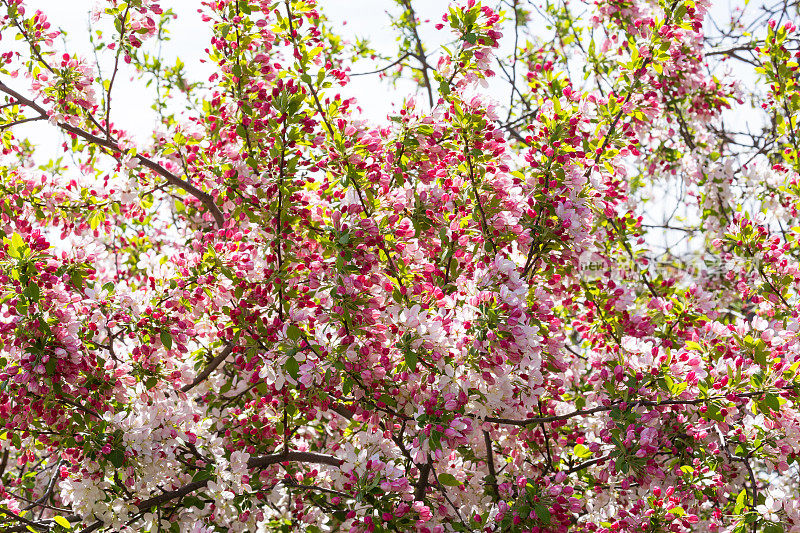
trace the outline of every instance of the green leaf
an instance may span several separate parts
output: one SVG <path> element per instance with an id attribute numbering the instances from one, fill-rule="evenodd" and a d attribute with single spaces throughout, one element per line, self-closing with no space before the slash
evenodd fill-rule
<path id="1" fill-rule="evenodd" d="M 14 232 L 11 239 L 11 245 L 9 251 L 9 255 L 14 258 L 19 258 L 23 249 L 24 249 L 25 245 L 24 241 L 20 235 Z"/>
<path id="2" fill-rule="evenodd" d="M 35 283 L 31 282 L 26 288 L 24 292 L 26 297 L 31 301 L 38 301 L 40 298 L 40 291 L 39 286 Z"/>
<path id="3" fill-rule="evenodd" d="M 551 515 L 549 509 L 544 505 L 540 503 L 534 503 L 534 510 L 538 518 L 542 524 L 547 525 L 550 523 Z"/>
<path id="4" fill-rule="evenodd" d="M 301 329 L 293 324 L 288 327 L 287 331 L 287 335 L 291 340 L 296 341 L 301 337 L 302 333 Z"/>
<path id="5" fill-rule="evenodd" d="M 83 277 L 80 271 L 76 270 L 73 270 L 70 275 L 70 279 L 72 284 L 76 289 L 81 290 L 83 287 Z"/>
<path id="6" fill-rule="evenodd" d="M 205 502 L 199 498 L 191 495 L 184 498 L 183 503 L 186 507 L 195 507 L 202 510 L 205 506 Z"/>
<path id="7" fill-rule="evenodd" d="M 168 350 L 172 348 L 173 342 L 173 341 L 172 337 L 170 333 L 166 331 L 161 331 L 160 336 L 160 337 L 162 343 Z"/>
<path id="8" fill-rule="evenodd" d="M 767 352 L 764 344 L 759 342 L 755 345 L 754 350 L 754 358 L 755 362 L 762 366 L 767 366 Z"/>
<path id="9" fill-rule="evenodd" d="M 744 508 L 745 504 L 746 493 L 746 489 L 742 489 L 742 490 L 737 497 L 734 507 L 734 514 L 740 514 Z"/>
<path id="10" fill-rule="evenodd" d="M 59 525 L 67 529 L 71 529 L 72 525 L 67 519 L 62 516 L 58 515 L 54 516 L 54 521 Z"/>
<path id="11" fill-rule="evenodd" d="M 402 300 L 402 295 L 398 289 L 394 289 L 392 295 L 393 300 L 399 304 Z"/>
<path id="12" fill-rule="evenodd" d="M 122 467 L 124 460 L 124 454 L 121 450 L 115 449 L 110 452 L 106 457 L 109 462 L 114 466 L 118 468 Z"/>
<path id="13" fill-rule="evenodd" d="M 581 444 L 576 444 L 573 450 L 574 455 L 579 458 L 586 458 L 592 455 L 591 451 L 585 446 Z"/>
<path id="14" fill-rule="evenodd" d="M 447 486 L 456 487 L 461 486 L 461 484 L 452 474 L 443 473 L 438 475 L 438 480 L 440 484 Z"/>
<path id="15" fill-rule="evenodd" d="M 688 341 L 685 343 L 685 347 L 690 350 L 702 350 L 702 346 L 698 343 L 694 341 Z"/>
<path id="16" fill-rule="evenodd" d="M 779 397 L 772 393 L 766 393 L 764 403 L 771 409 L 775 411 L 780 411 L 780 402 Z"/>
<path id="17" fill-rule="evenodd" d="M 418 357 L 416 353 L 409 349 L 405 351 L 404 355 L 405 357 L 405 361 L 408 368 L 412 370 L 416 370 L 417 363 L 418 361 Z"/>
<path id="18" fill-rule="evenodd" d="M 192 478 L 192 482 L 198 482 L 210 479 L 211 477 L 210 473 L 206 470 L 199 470 Z"/>
<path id="19" fill-rule="evenodd" d="M 676 517 L 680 517 L 685 515 L 685 510 L 681 507 L 679 505 L 668 510 L 667 512 L 672 514 L 676 516 Z"/>
<path id="20" fill-rule="evenodd" d="M 722 421 L 725 419 L 722 415 L 718 406 L 713 403 L 708 403 L 707 410 L 705 414 L 705 418 L 717 421 Z"/>
<path id="21" fill-rule="evenodd" d="M 688 383 L 684 382 L 680 382 L 676 383 L 674 381 L 670 388 L 670 393 L 674 396 L 672 397 L 677 397 L 688 387 Z"/>
<path id="22" fill-rule="evenodd" d="M 284 365 L 284 369 L 288 372 L 291 377 L 296 380 L 299 375 L 299 365 L 296 359 L 291 355 L 287 360 L 286 364 Z"/>
<path id="23" fill-rule="evenodd" d="M 89 226 L 92 230 L 96 230 L 100 225 L 100 224 L 105 218 L 100 211 L 95 211 L 89 218 Z"/>
<path id="24" fill-rule="evenodd" d="M 440 81 L 439 87 L 439 91 L 442 96 L 446 96 L 450 94 L 451 90 L 450 89 L 450 84 L 444 79 Z"/>
<path id="25" fill-rule="evenodd" d="M 386 405 L 393 407 L 397 405 L 397 402 L 395 398 L 390 395 L 386 394 L 382 394 L 379 398 L 379 401 L 384 403 Z"/>

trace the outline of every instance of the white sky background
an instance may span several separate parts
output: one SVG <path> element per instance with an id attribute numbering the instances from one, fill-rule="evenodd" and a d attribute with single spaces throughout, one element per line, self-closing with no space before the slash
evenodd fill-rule
<path id="1" fill-rule="evenodd" d="M 161 50 L 166 64 L 173 64 L 178 56 L 186 65 L 186 72 L 190 80 L 206 82 L 213 71 L 213 65 L 200 63 L 206 57 L 205 49 L 209 47 L 211 34 L 209 24 L 203 23 L 197 10 L 200 6 L 199 0 L 163 0 L 159 3 L 163 9 L 172 9 L 179 17 L 169 24 L 170 41 L 164 43 Z M 390 16 L 385 9 L 394 7 L 389 3 L 372 0 L 330 0 L 322 2 L 324 11 L 347 39 L 354 35 L 368 39 L 373 48 L 390 56 L 397 50 L 396 33 L 390 28 Z M 112 122 L 131 133 L 139 140 L 146 141 L 157 123 L 155 112 L 150 109 L 154 96 L 152 88 L 146 88 L 142 80 L 131 78 L 132 69 L 121 70 L 113 89 L 112 100 Z M 37 9 L 44 12 L 52 26 L 64 29 L 67 33 L 66 46 L 58 41 L 56 46 L 91 60 L 92 52 L 88 40 L 89 13 L 95 0 L 26 0 L 27 17 Z M 348 97 L 356 96 L 366 119 L 381 120 L 403 101 L 403 97 L 416 91 L 412 82 L 398 84 L 398 90 L 393 90 L 388 82 L 379 82 L 376 76 L 353 77 L 350 85 L 345 88 L 332 88 Z M 62 153 L 57 149 L 51 153 L 46 145 L 59 142 L 57 134 L 41 122 L 15 128 L 18 135 L 27 136 L 42 148 L 37 151 L 38 158 L 58 157 Z M 436 36 L 432 27 L 446 10 L 450 2 L 446 0 L 426 0 L 414 4 L 420 17 L 432 19 L 427 32 L 422 34 Z M 113 56 L 107 51 L 101 55 L 101 67 L 105 76 L 112 70 Z M 361 60 L 352 72 L 372 71 L 385 65 Z M 8 46 L 11 39 L 0 42 L 0 50 Z M 152 40 L 146 42 L 145 46 L 152 44 Z"/>
<path id="2" fill-rule="evenodd" d="M 389 57 L 396 57 L 397 49 L 396 32 L 390 25 L 391 15 L 401 12 L 392 2 L 377 0 L 321 0 L 322 8 L 340 34 L 349 40 L 356 36 L 368 39 L 372 48 Z M 213 71 L 213 64 L 201 63 L 210 44 L 211 33 L 208 24 L 202 22 L 198 9 L 201 5 L 200 0 L 161 0 L 162 9 L 172 9 L 179 17 L 168 25 L 171 40 L 162 44 L 164 64 L 173 64 L 178 56 L 186 65 L 186 73 L 191 80 L 206 82 Z M 153 88 L 146 88 L 142 80 L 132 77 L 133 69 L 123 66 L 113 89 L 112 120 L 115 125 L 133 134 L 136 139 L 146 142 L 158 121 L 154 112 L 150 109 L 154 96 Z M 58 47 L 92 60 L 92 52 L 88 41 L 89 13 L 96 0 L 26 0 L 27 16 L 38 8 L 45 13 L 52 26 L 64 29 L 67 33 L 66 43 L 57 43 Z M 353 77 L 346 88 L 335 87 L 330 90 L 340 92 L 346 97 L 356 96 L 365 118 L 379 122 L 400 105 L 405 97 L 419 91 L 411 81 L 400 81 L 394 89 L 388 81 L 380 82 L 377 75 Z M 450 4 L 451 0 L 417 0 L 414 5 L 418 15 L 422 20 L 420 31 L 432 58 L 428 60 L 434 65 L 438 52 L 435 48 L 451 36 L 447 30 L 438 32 L 433 27 Z M 40 161 L 63 155 L 57 147 L 59 138 L 52 128 L 38 122 L 15 128 L 18 135 L 26 135 L 39 146 L 37 157 Z M 372 71 L 385 66 L 387 62 L 358 61 L 352 69 L 352 73 Z M 107 51 L 101 55 L 101 66 L 104 76 L 108 76 L 113 65 L 113 56 Z M 714 11 L 719 14 L 731 12 L 731 4 L 739 0 L 716 0 Z M 507 102 L 508 95 L 505 86 L 502 92 L 490 86 L 492 96 L 500 102 Z M 500 42 L 503 51 L 514 45 L 509 35 Z M 0 42 L 0 51 L 4 51 L 11 44 L 11 39 Z M 541 37 L 547 39 L 550 32 L 535 22 L 541 30 Z M 427 103 L 427 98 L 420 91 L 418 101 Z M 54 143 L 56 149 L 52 153 L 46 148 Z M 723 22 L 726 18 L 718 15 L 716 20 Z M 495 82 L 491 86 L 500 87 L 501 83 Z M 145 46 L 154 44 L 151 39 Z"/>
<path id="3" fill-rule="evenodd" d="M 368 39 L 372 48 L 389 57 L 397 57 L 397 32 L 390 26 L 392 14 L 399 14 L 400 9 L 389 0 L 321 0 L 322 9 L 332 22 L 334 30 L 348 40 L 358 37 Z M 164 64 L 173 64 L 178 56 L 186 65 L 186 73 L 190 80 L 206 82 L 215 65 L 201 62 L 206 56 L 205 51 L 210 45 L 211 32 L 208 24 L 202 22 L 198 9 L 202 6 L 199 0 L 160 0 L 162 9 L 172 9 L 179 17 L 169 24 L 170 40 L 161 45 Z M 146 88 L 143 81 L 134 75 L 133 69 L 124 65 L 113 88 L 112 123 L 129 132 L 138 141 L 148 144 L 158 120 L 155 113 L 150 107 L 154 98 L 154 87 Z M 399 106 L 408 95 L 418 94 L 417 101 L 427 108 L 427 97 L 410 81 L 400 81 L 394 89 L 388 81 L 379 81 L 377 75 L 353 77 L 347 87 L 332 87 L 329 93 L 339 92 L 346 97 L 356 97 L 365 118 L 373 122 L 381 122 Z M 96 0 L 25 0 L 28 17 L 38 8 L 45 13 L 52 26 L 64 29 L 68 35 L 65 43 L 58 42 L 57 47 L 93 60 L 91 48 L 88 41 L 89 13 Z M 447 10 L 451 0 L 416 0 L 414 6 L 422 22 L 420 32 L 431 56 L 429 62 L 435 65 L 439 46 L 451 37 L 448 31 L 436 31 L 433 27 Z M 19 137 L 27 136 L 37 148 L 36 159 L 39 164 L 65 155 L 60 147 L 64 137 L 54 128 L 39 121 L 14 128 Z M 668 199 L 670 192 L 655 195 L 659 202 L 644 209 L 651 223 L 661 223 L 676 204 Z M 724 24 L 740 0 L 715 0 L 712 10 L 718 23 Z M 759 130 L 762 118 L 757 113 L 745 113 L 738 108 L 733 123 Z M 353 66 L 352 73 L 373 71 L 387 65 L 388 61 L 375 61 L 362 60 Z M 496 80 L 488 90 L 498 102 L 507 102 L 508 94 L 505 85 Z M 731 62 L 737 78 L 747 81 L 754 79 L 750 68 L 740 63 Z M 103 75 L 108 78 L 113 64 L 113 55 L 106 51 L 100 55 Z M 540 28 L 540 37 L 546 41 L 553 33 L 540 22 L 532 22 L 533 26 Z M 514 36 L 507 35 L 501 42 L 501 53 L 510 52 Z M 0 44 L 0 52 L 17 45 L 11 39 L 4 39 Z M 665 246 L 676 237 L 665 233 Z M 573 79 L 580 80 L 580 71 L 573 73 Z M 144 44 L 152 51 L 153 39 Z M 692 215 L 683 210 L 685 216 Z"/>

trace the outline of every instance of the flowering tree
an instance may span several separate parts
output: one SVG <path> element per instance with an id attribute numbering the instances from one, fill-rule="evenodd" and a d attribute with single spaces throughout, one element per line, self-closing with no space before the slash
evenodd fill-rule
<path id="1" fill-rule="evenodd" d="M 441 23 L 420 20 L 413 0 L 395 0 L 391 7 L 399 50 L 387 57 L 334 28 L 314 0 L 212 0 L 202 3 L 203 19 L 213 30 L 207 58 L 216 70 L 208 80 L 195 80 L 181 62 L 169 65 L 153 52 L 175 15 L 149 0 L 107 0 L 95 12 L 91 59 L 69 52 L 46 16 L 15 0 L 1 0 L 3 49 L 0 72 L 2 156 L 0 319 L 0 526 L 3 531 L 263 531 L 800 532 L 800 376 L 800 131 L 795 3 L 749 4 L 712 17 L 704 0 L 607 0 L 536 3 L 522 0 L 442 5 Z M 420 91 L 386 119 L 360 119 L 356 100 L 338 95 L 355 74 L 417 81 Z M 153 88 L 159 125 L 146 143 L 115 119 L 114 89 L 129 68 Z M 19 125 L 61 132 L 65 159 L 42 165 Z M 449 44 L 436 48 L 422 38 L 433 32 Z"/>

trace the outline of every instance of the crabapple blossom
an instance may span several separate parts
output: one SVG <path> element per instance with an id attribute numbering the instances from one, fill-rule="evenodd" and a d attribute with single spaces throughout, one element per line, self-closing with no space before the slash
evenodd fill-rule
<path id="1" fill-rule="evenodd" d="M 399 49 L 386 56 L 324 16 L 334 3 L 317 0 L 210 0 L 196 3 L 212 37 L 204 46 L 208 79 L 160 56 L 169 25 L 183 14 L 149 0 L 101 0 L 91 12 L 93 58 L 66 49 L 54 21 L 19 0 L 1 0 L 0 191 L 0 523 L 4 531 L 375 532 L 800 532 L 800 341 L 800 162 L 798 61 L 800 48 L 793 5 L 744 2 L 734 7 L 693 0 L 593 0 L 541 5 L 526 0 L 441 2 L 440 16 L 431 22 L 418 16 L 419 0 L 389 1 Z M 377 89 L 395 96 L 401 79 L 417 85 L 387 117 L 365 117 L 349 90 L 358 75 L 374 75 Z M 159 121 L 152 132 L 132 132 L 119 117 L 115 85 L 139 82 Z M 23 132 L 33 126 L 59 132 L 64 158 L 44 163 Z"/>

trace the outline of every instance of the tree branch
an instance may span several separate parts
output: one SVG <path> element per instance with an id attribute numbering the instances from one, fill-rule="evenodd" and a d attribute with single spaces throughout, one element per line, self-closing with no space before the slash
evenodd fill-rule
<path id="1" fill-rule="evenodd" d="M 600 406 L 589 409 L 578 410 L 561 415 L 556 415 L 541 417 L 534 417 L 526 419 L 513 419 L 494 417 L 485 417 L 485 422 L 522 426 L 568 420 L 575 417 L 610 411 L 619 407 L 622 401 L 617 401 L 607 406 Z M 713 396 L 705 398 L 699 398 L 691 400 L 665 400 L 661 401 L 641 400 L 626 402 L 628 409 L 639 406 L 656 407 L 674 405 L 700 405 L 711 401 L 727 399 L 727 396 Z M 763 390 L 737 394 L 735 396 L 740 399 L 746 399 L 763 395 L 769 391 Z M 790 385 L 779 388 L 781 390 L 794 390 L 796 386 Z"/>
<path id="2" fill-rule="evenodd" d="M 180 390 L 185 393 L 206 380 L 213 371 L 232 353 L 235 346 L 233 342 L 231 342 L 222 350 L 220 354 L 210 361 L 203 371 L 199 373 L 191 383 L 183 386 Z"/>
<path id="3" fill-rule="evenodd" d="M 224 226 L 224 216 L 211 195 L 199 189 L 190 183 L 181 179 L 156 162 L 142 155 L 137 156 L 142 165 L 166 179 L 168 183 L 177 187 L 199 200 L 211 213 L 218 227 Z M 63 130 L 73 134 L 91 143 L 115 152 L 123 153 L 116 141 L 112 139 L 105 139 L 64 122 L 60 122 L 55 125 Z M 0 91 L 13 97 L 20 103 L 25 105 L 39 113 L 42 120 L 49 117 L 47 111 L 33 100 L 27 98 L 0 81 Z"/>
<path id="4" fill-rule="evenodd" d="M 483 433 L 487 456 L 487 463 L 490 477 L 489 484 L 496 501 L 500 501 L 500 495 L 497 482 L 497 475 L 493 456 L 492 443 L 491 437 L 488 431 L 484 430 Z"/>
<path id="5" fill-rule="evenodd" d="M 343 464 L 343 460 L 331 455 L 312 452 L 289 451 L 282 453 L 250 458 L 246 464 L 249 469 L 262 468 L 272 465 L 285 462 L 292 462 L 322 464 L 338 467 Z M 160 494 L 140 502 L 137 506 L 139 512 L 144 512 L 152 508 L 187 495 L 206 486 L 210 480 L 204 479 L 192 482 L 178 489 Z M 104 525 L 102 521 L 97 521 L 80 532 L 83 533 L 91 533 Z"/>

